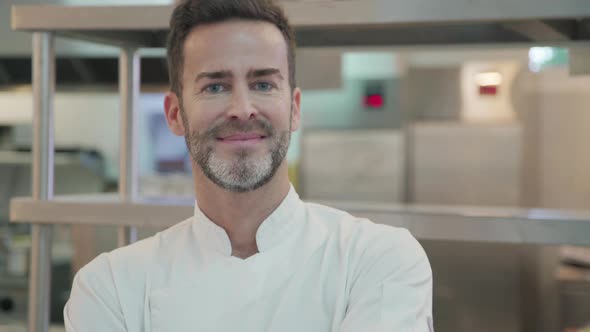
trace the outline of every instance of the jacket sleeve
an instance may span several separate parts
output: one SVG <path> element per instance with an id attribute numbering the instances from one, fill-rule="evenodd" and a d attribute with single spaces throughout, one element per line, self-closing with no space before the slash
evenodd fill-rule
<path id="1" fill-rule="evenodd" d="M 123 332 L 127 331 L 112 272 L 109 262 L 107 254 L 102 254 L 79 271 L 74 278 L 73 284 L 69 299 L 64 308 L 64 319 L 66 332 Z"/>
<path id="2" fill-rule="evenodd" d="M 432 273 L 428 259 L 423 249 L 407 230 L 395 228 L 395 232 L 388 232 L 387 236 L 380 236 L 379 240 L 373 241 L 363 253 L 360 259 L 352 281 L 349 300 L 345 316 L 340 327 L 339 332 L 358 332 L 362 331 L 381 332 L 433 332 L 432 309 Z"/>

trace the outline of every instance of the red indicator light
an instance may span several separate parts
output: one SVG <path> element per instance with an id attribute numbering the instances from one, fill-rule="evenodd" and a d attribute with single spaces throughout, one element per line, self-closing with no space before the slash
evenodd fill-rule
<path id="1" fill-rule="evenodd" d="M 365 107 L 372 108 L 379 108 L 383 107 L 384 103 L 384 99 L 382 95 L 377 94 L 373 94 L 365 97 Z"/>
<path id="2" fill-rule="evenodd" d="M 493 85 L 490 85 L 486 86 L 479 86 L 479 94 L 482 95 L 494 96 L 498 94 L 498 86 Z"/>

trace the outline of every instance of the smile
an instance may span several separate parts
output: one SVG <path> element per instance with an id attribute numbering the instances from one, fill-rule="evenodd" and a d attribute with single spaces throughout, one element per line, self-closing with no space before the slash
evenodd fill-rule
<path id="1" fill-rule="evenodd" d="M 259 143 L 263 141 L 267 137 L 261 134 L 251 133 L 241 133 L 239 134 L 235 134 L 223 137 L 218 139 L 219 142 L 227 144 L 238 145 L 249 145 Z"/>

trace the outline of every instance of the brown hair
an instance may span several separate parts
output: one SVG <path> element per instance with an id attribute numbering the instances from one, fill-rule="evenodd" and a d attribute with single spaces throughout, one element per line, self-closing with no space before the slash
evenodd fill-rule
<path id="1" fill-rule="evenodd" d="M 181 97 L 182 83 L 182 74 L 184 59 L 184 42 L 191 30 L 200 25 L 221 22 L 232 19 L 258 20 L 274 24 L 282 33 L 287 44 L 288 58 L 289 83 L 292 90 L 295 86 L 295 39 L 293 31 L 281 7 L 273 0 L 180 0 L 172 13 L 170 21 L 170 30 L 167 41 L 167 53 L 169 77 L 172 92 Z"/>

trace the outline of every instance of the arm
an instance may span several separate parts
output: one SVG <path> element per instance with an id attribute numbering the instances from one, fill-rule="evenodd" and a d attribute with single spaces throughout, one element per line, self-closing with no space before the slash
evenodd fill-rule
<path id="1" fill-rule="evenodd" d="M 64 315 L 65 327 L 67 332 L 127 332 L 122 311 L 115 286 L 110 265 L 107 256 L 104 254 L 99 256 L 76 274 L 69 299 L 64 309 Z"/>
<path id="2" fill-rule="evenodd" d="M 432 332 L 432 273 L 426 254 L 418 242 L 405 230 L 397 229 L 393 235 L 389 232 L 387 241 L 371 241 L 371 247 L 365 251 L 361 257 L 352 283 L 349 301 L 345 317 L 340 327 L 339 332 L 357 332 L 361 331 L 382 332 Z"/>

